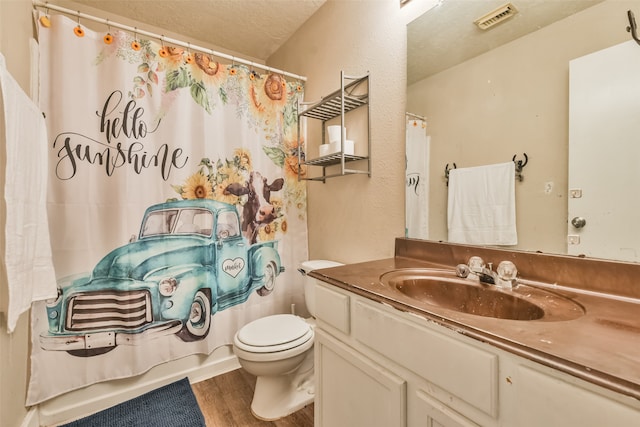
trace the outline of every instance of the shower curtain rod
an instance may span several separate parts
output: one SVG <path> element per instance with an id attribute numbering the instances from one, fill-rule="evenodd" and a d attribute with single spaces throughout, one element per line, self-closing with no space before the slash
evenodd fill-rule
<path id="1" fill-rule="evenodd" d="M 208 48 L 198 46 L 158 34 L 115 22 L 108 19 L 97 17 L 69 9 L 46 2 L 42 2 L 37 0 L 32 0 L 33 6 L 55 11 L 100 23 L 108 26 L 118 28 L 136 34 L 144 35 L 153 38 L 175 45 L 189 49 L 207 53 L 214 56 L 230 60 L 230 61 L 247 65 L 253 68 L 257 68 L 291 77 L 298 80 L 307 81 L 306 77 L 284 71 L 237 57 L 212 50 Z"/>

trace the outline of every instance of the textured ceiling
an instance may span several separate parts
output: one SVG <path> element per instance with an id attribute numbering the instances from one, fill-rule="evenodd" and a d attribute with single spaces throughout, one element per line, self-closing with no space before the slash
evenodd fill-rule
<path id="1" fill-rule="evenodd" d="M 76 4 L 87 5 L 105 12 L 120 15 L 228 50 L 264 62 L 283 44 L 324 4 L 326 0 L 73 0 Z M 482 31 L 473 24 L 474 20 L 502 5 L 509 0 L 441 0 L 440 5 L 412 21 L 408 27 L 408 61 L 407 79 L 410 84 L 462 62 L 598 3 L 604 0 L 510 0 L 518 10 L 518 14 L 488 30 Z M 369 2 L 399 0 L 358 0 L 365 8 Z M 67 7 L 68 1 L 60 0 L 59 5 Z M 428 0 L 411 0 L 417 2 Z"/>
<path id="2" fill-rule="evenodd" d="M 416 19 L 408 25 L 408 50 L 407 79 L 408 85 L 451 67 L 569 16 L 579 11 L 599 3 L 604 0 L 510 0 L 519 13 L 487 30 L 481 30 L 474 25 L 475 20 L 508 2 L 508 0 L 443 0 L 441 4 Z"/>
<path id="3" fill-rule="evenodd" d="M 260 60 L 264 61 L 280 47 L 312 15 L 324 4 L 325 0 L 74 0 L 75 3 L 82 4 L 111 13 L 126 17 L 204 42 Z"/>

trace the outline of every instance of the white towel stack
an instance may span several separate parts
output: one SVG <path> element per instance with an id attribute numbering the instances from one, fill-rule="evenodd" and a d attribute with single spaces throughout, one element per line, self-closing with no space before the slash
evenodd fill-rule
<path id="1" fill-rule="evenodd" d="M 448 242 L 487 245 L 517 245 L 515 201 L 515 162 L 497 164 L 467 168 L 452 169 L 449 173 L 448 202 Z"/>
<path id="2" fill-rule="evenodd" d="M 6 68 L 4 57 L 0 53 L 0 86 L 2 94 L 2 109 L 0 113 L 4 115 L 4 133 L 0 138 L 5 140 L 6 154 L 6 167 L 4 192 L 6 208 L 5 245 L 3 253 L 8 285 L 8 301 L 2 301 L 1 309 L 7 313 L 7 330 L 10 334 L 15 328 L 19 316 L 30 308 L 31 302 L 56 297 L 57 289 L 53 265 L 46 208 L 47 180 L 48 169 L 46 124 L 41 112 L 15 81 Z"/>

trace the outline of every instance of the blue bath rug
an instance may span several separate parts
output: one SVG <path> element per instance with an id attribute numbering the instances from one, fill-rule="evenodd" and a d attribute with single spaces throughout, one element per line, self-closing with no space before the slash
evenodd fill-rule
<path id="1" fill-rule="evenodd" d="M 205 421 L 188 379 L 188 377 L 178 381 L 159 388 L 135 398 L 81 419 L 65 424 L 61 427 L 184 427 L 205 427 Z"/>

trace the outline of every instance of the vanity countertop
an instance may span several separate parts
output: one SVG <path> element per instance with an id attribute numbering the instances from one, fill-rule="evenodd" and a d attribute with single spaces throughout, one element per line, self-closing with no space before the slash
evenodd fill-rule
<path id="1" fill-rule="evenodd" d="M 607 298 L 602 294 L 579 289 L 553 290 L 581 305 L 585 310 L 585 314 L 577 319 L 560 321 L 531 320 L 527 321 L 498 319 L 463 313 L 419 302 L 391 290 L 381 284 L 380 275 L 391 270 L 410 268 L 443 268 L 442 264 L 397 256 L 389 259 L 358 263 L 312 271 L 308 274 L 325 282 L 375 301 L 386 303 L 399 310 L 413 313 L 465 335 L 611 390 L 640 400 L 640 299 L 624 296 Z"/>

